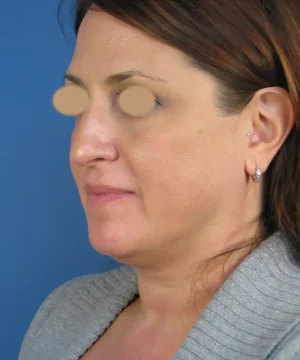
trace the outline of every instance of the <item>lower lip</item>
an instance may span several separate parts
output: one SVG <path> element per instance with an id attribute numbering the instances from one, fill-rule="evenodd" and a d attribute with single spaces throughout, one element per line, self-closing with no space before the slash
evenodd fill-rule
<path id="1" fill-rule="evenodd" d="M 106 193 L 100 194 L 92 193 L 88 193 L 87 199 L 89 204 L 94 205 L 102 205 L 113 202 L 117 200 L 122 200 L 132 198 L 132 197 L 134 194 L 135 193 L 130 193 L 126 192 L 128 193 Z"/>

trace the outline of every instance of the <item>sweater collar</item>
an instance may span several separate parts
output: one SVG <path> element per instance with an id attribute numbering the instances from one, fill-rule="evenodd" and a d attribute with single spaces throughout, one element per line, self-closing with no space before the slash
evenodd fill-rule
<path id="1" fill-rule="evenodd" d="M 300 319 L 294 315 L 299 312 L 298 296 L 291 296 L 291 290 L 300 295 L 300 254 L 282 233 L 277 232 L 265 240 L 246 257 L 233 271 L 221 287 L 215 294 L 210 302 L 202 313 L 192 329 L 187 335 L 181 347 L 174 356 L 173 360 L 191 359 L 201 359 L 220 360 L 238 358 L 243 359 L 264 358 L 270 353 L 274 345 L 285 333 L 289 328 Z M 126 265 L 119 269 L 127 278 L 126 285 L 120 289 L 114 296 L 115 302 L 111 303 L 112 308 L 119 306 L 119 312 L 131 301 L 138 292 L 137 279 L 137 274 L 135 269 Z"/>

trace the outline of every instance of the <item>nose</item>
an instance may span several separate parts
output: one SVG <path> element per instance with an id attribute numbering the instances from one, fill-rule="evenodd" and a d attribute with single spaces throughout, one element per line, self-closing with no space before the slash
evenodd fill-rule
<path id="1" fill-rule="evenodd" d="M 114 139 L 112 126 L 108 127 L 107 122 L 101 121 L 94 117 L 91 116 L 79 119 L 73 131 L 71 141 L 70 158 L 71 164 L 83 167 L 91 166 L 100 160 L 115 161 L 118 156 L 118 151 Z"/>

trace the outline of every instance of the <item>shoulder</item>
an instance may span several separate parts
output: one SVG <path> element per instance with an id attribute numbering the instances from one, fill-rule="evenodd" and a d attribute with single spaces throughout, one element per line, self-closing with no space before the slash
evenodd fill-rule
<path id="1" fill-rule="evenodd" d="M 133 271 L 127 266 L 123 266 L 112 270 L 98 274 L 85 275 L 68 281 L 56 288 L 47 296 L 38 309 L 29 326 L 22 343 L 19 355 L 19 360 L 28 360 L 31 349 L 37 343 L 37 337 L 39 338 L 39 342 L 44 340 L 42 334 L 47 334 L 53 319 L 59 319 L 64 312 L 66 305 L 69 309 L 71 303 L 73 313 L 87 310 L 88 305 L 85 301 L 86 297 L 86 293 L 92 294 L 103 300 L 113 293 L 116 288 L 127 279 L 128 275 Z M 73 304 L 72 299 L 76 299 L 81 299 Z"/>
<path id="2" fill-rule="evenodd" d="M 268 356 L 265 359 L 272 360 L 300 360 L 300 244 L 296 240 L 278 232 L 271 237 L 257 249 L 245 264 L 243 275 L 247 274 L 249 281 L 245 281 L 245 291 L 247 291 L 247 301 L 246 306 L 255 305 L 252 312 L 251 321 L 256 326 L 261 327 L 264 338 L 270 339 Z M 240 283 L 244 280 L 241 278 Z M 254 303 L 251 299 L 255 299 Z M 243 312 L 245 313 L 246 307 Z"/>

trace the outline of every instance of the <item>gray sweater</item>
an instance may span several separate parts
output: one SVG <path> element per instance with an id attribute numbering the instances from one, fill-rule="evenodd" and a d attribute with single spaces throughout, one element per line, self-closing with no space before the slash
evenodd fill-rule
<path id="1" fill-rule="evenodd" d="M 263 360 L 300 360 L 300 252 L 290 245 L 281 233 L 275 233 L 252 251 L 232 273 L 215 295 L 185 339 L 173 360 Z M 105 273 L 79 277 L 65 283 L 53 291 L 43 302 L 32 321 L 23 340 L 18 360 L 78 360 L 96 341 L 138 292 L 136 269 L 126 265 Z"/>

